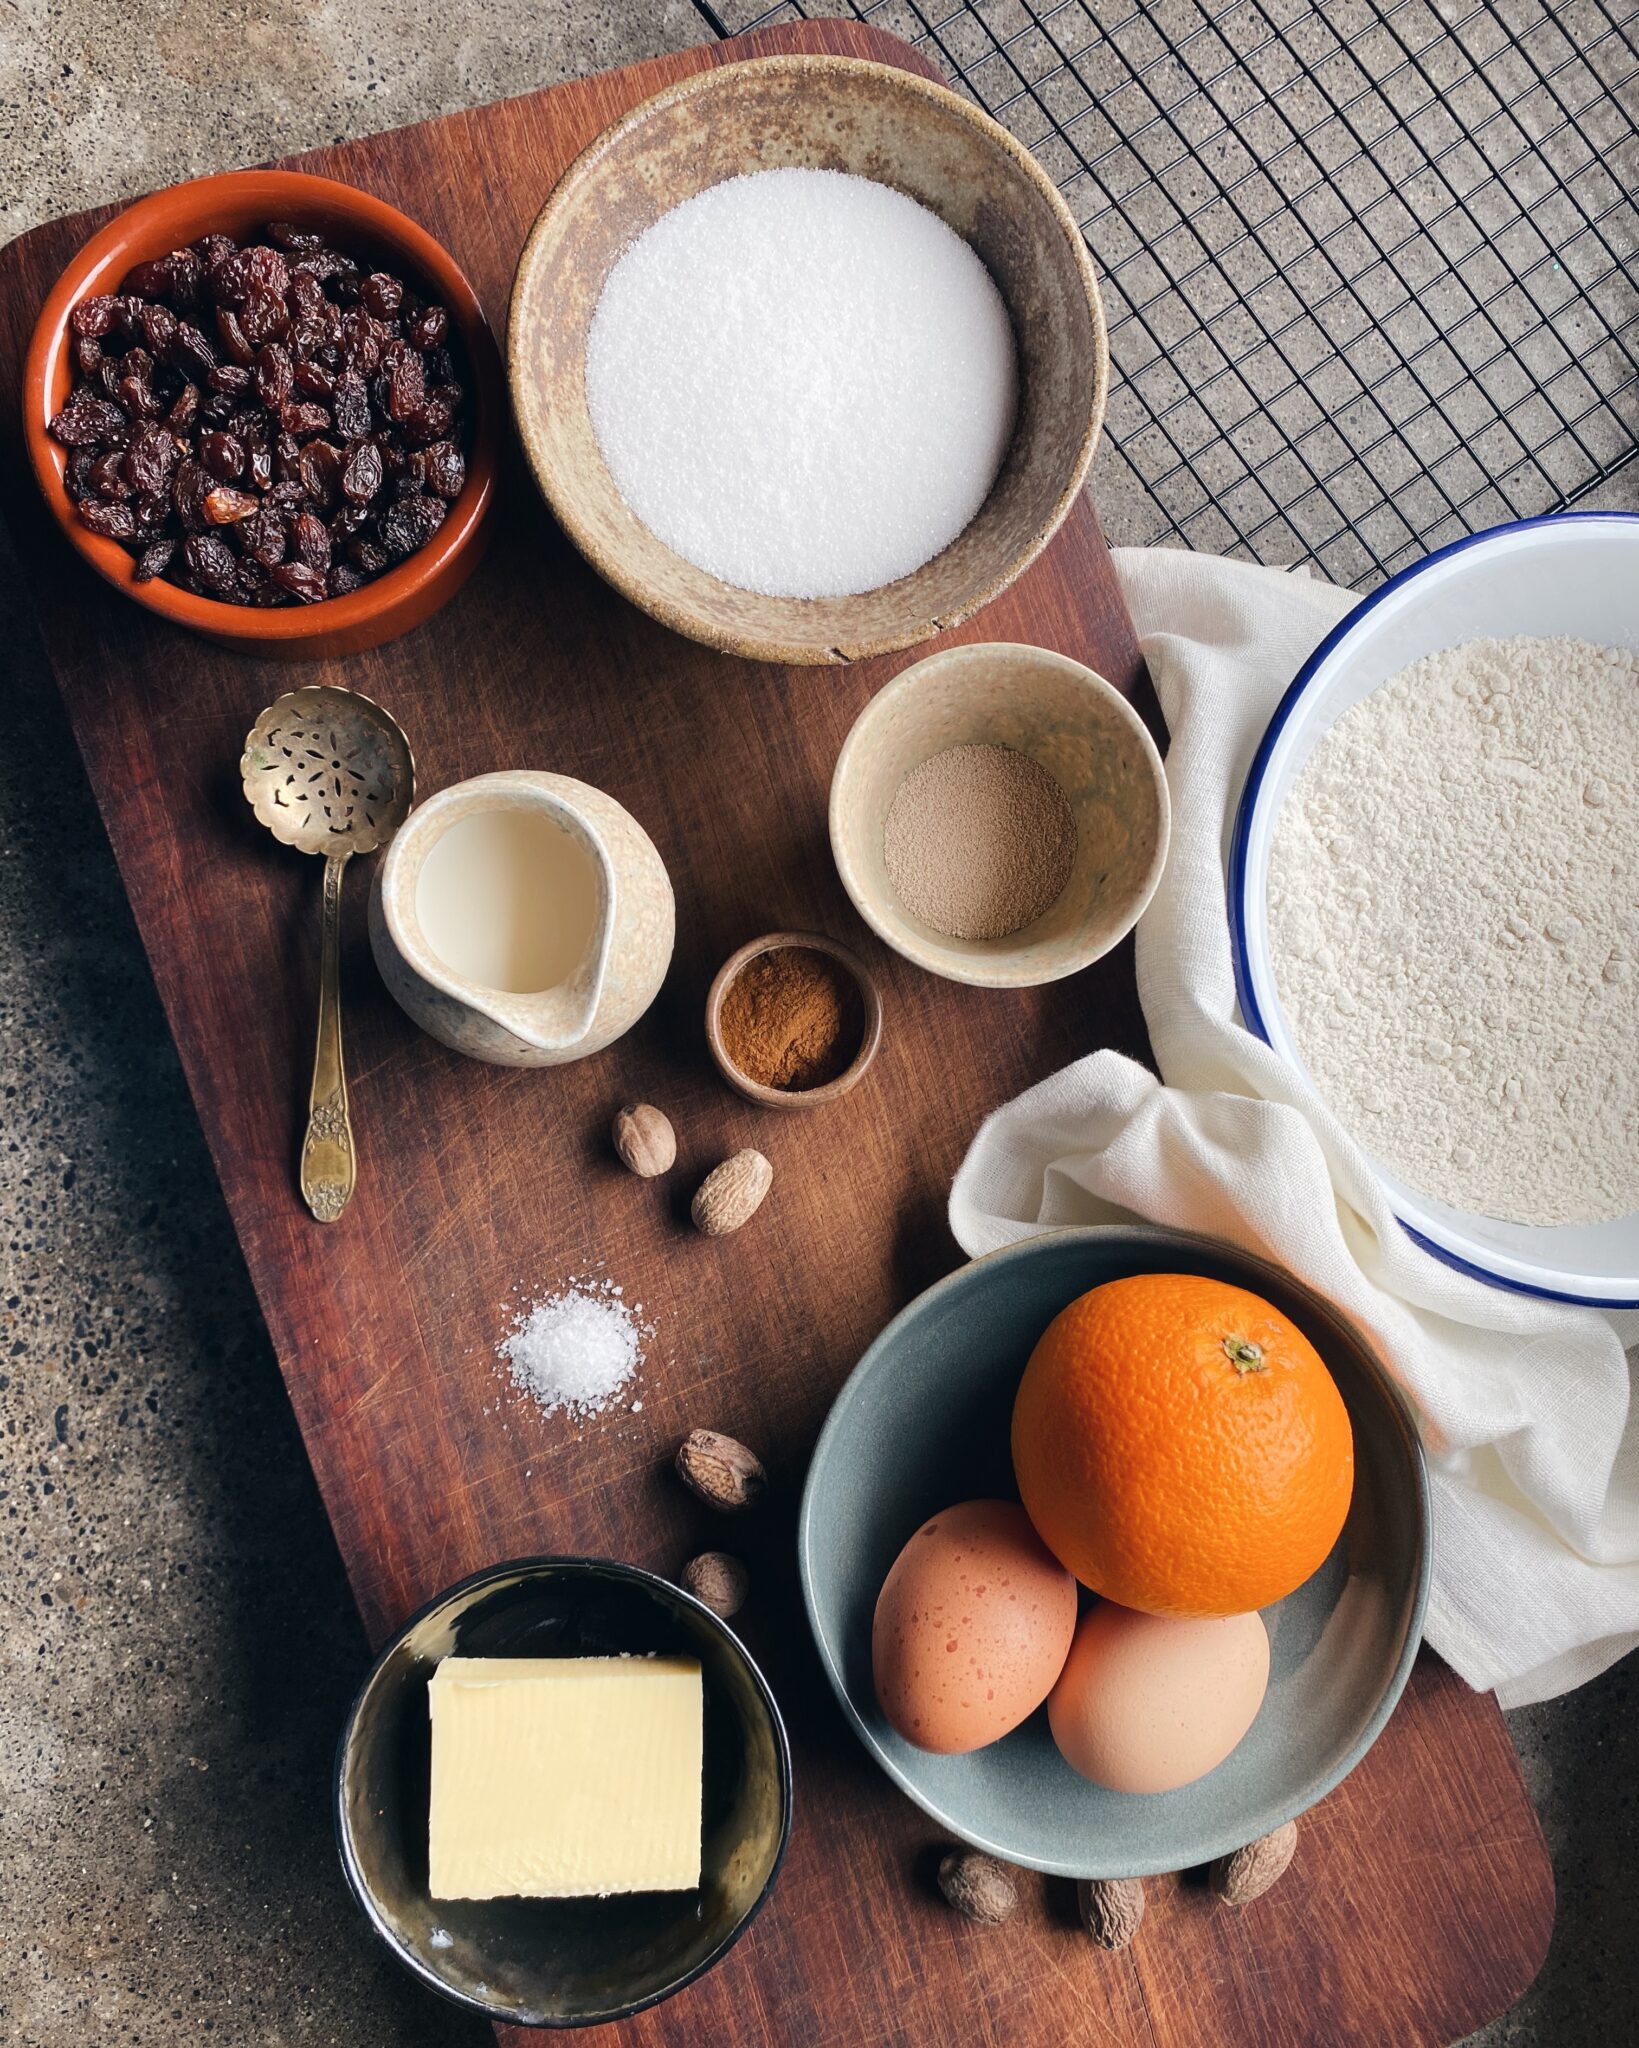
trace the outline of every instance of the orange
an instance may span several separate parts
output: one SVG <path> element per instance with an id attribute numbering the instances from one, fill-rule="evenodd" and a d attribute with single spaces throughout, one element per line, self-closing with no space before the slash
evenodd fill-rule
<path id="1" fill-rule="evenodd" d="M 1057 1316 L 1035 1347 L 1019 1387 L 1012 1418 L 1012 1455 L 1022 1502 L 1048 1549 L 1085 1585 L 1129 1609 L 1176 1617 L 1222 1616 L 1263 1607 L 1285 1596 L 1318 1569 L 1342 1531 L 1354 1484 L 1352 1432 L 1342 1397 L 1318 1353 L 1292 1323 L 1256 1294 L 1215 1280 L 1180 1274 L 1144 1274 L 1108 1283 L 1081 1296 Z"/>

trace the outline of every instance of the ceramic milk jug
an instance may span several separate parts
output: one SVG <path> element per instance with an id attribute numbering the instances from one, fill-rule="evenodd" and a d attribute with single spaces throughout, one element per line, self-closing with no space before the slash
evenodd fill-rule
<path id="1" fill-rule="evenodd" d="M 665 868 L 649 836 L 619 802 L 588 784 L 550 772 L 508 771 L 475 777 L 444 789 L 414 809 L 377 868 L 370 908 L 370 941 L 379 970 L 396 1001 L 423 1030 L 463 1054 L 503 1065 L 532 1066 L 567 1063 L 601 1050 L 629 1029 L 650 1005 L 665 976 L 674 943 L 674 898 Z"/>

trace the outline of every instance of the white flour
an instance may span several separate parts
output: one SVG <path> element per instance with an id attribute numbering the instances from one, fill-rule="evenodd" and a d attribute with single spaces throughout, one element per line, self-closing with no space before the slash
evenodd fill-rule
<path id="1" fill-rule="evenodd" d="M 1639 654 L 1570 639 L 1474 640 L 1415 663 L 1340 717 L 1309 758 L 1279 817 L 1269 873 L 1270 940 L 1281 1001 L 1312 1078 L 1340 1119 L 1385 1166 L 1425 1193 L 1471 1211 L 1521 1223 L 1560 1224 L 1614 1218 L 1639 1206 Z"/>

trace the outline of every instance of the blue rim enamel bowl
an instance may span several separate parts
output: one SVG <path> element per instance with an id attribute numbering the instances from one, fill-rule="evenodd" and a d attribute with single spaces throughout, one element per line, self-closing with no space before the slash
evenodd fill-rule
<path id="1" fill-rule="evenodd" d="M 1419 1644 L 1429 1585 L 1429 1497 L 1424 1460 L 1411 1418 L 1370 1344 L 1339 1312 L 1276 1266 L 1219 1240 L 1157 1226 L 1075 1228 L 1032 1237 L 965 1265 L 912 1302 L 879 1334 L 839 1393 L 814 1451 L 798 1522 L 799 1568 L 808 1617 L 828 1680 L 859 1739 L 890 1780 L 954 1837 L 1016 1864 L 1064 1877 L 1140 1877 L 1195 1867 L 1242 1846 L 1310 1808 L 1355 1767 L 1381 1732 L 1404 1688 Z M 903 1740 L 875 1702 L 870 1636 L 877 1595 L 900 1548 L 929 1517 L 962 1500 L 1016 1496 L 1009 1448 L 1012 1402 L 1032 1348 L 1054 1315 L 1088 1288 L 1135 1273 L 1185 1271 L 1254 1290 L 1302 1328 L 1331 1370 L 1350 1414 L 1356 1453 L 1355 1493 L 1339 1544 L 1309 1581 L 1263 1614 L 1271 1639 L 1270 1687 L 1250 1732 L 1223 1763 L 1193 1784 L 1162 1795 L 1115 1794 L 1081 1779 L 1056 1751 L 1042 1708 L 998 1742 L 966 1755 L 932 1755 Z"/>
<path id="2" fill-rule="evenodd" d="M 1297 1070 L 1307 1072 L 1279 1000 L 1268 944 L 1267 865 L 1281 807 L 1317 743 L 1339 716 L 1412 662 L 1477 637 L 1568 636 L 1606 645 L 1639 646 L 1639 514 L 1564 513 L 1498 527 L 1452 544 L 1397 575 L 1361 602 L 1314 652 L 1278 705 L 1252 762 L 1235 820 L 1229 857 L 1228 906 L 1239 1002 L 1245 1023 Z M 1639 1212 L 1596 1224 L 1541 1227 L 1505 1222 L 1455 1208 L 1413 1188 L 1373 1160 L 1395 1213 L 1412 1238 L 1439 1259 L 1469 1275 L 1514 1291 L 1605 1308 L 1639 1308 Z"/>

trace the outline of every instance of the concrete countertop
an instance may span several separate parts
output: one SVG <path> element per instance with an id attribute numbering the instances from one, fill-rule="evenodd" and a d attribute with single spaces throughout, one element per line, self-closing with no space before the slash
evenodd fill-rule
<path id="1" fill-rule="evenodd" d="M 329 1772 L 337 1726 L 366 1663 L 366 1649 L 116 874 L 6 546 L 0 544 L 0 633 L 11 669 L 0 702 L 0 1650 L 0 2038 L 32 2048 L 173 2048 L 182 2041 L 444 2048 L 489 2039 L 486 2030 L 421 1992 L 380 1953 L 345 1896 L 330 1837 Z M 0 11 L 0 140 L 9 168 L 0 239 L 73 208 L 521 91 L 701 39 L 688 0 L 355 0 L 334 4 L 66 0 Z M 1510 1717 L 1555 1856 L 1561 1903 L 1554 1950 L 1534 1992 L 1477 2040 L 1495 2044 L 1599 2043 L 1626 2035 L 1639 1994 L 1631 1889 L 1639 1733 L 1632 1662 L 1566 1700 Z M 1607 499 L 1634 504 L 1639 471 Z M 1120 539 L 1124 501 L 1103 505 Z"/>

